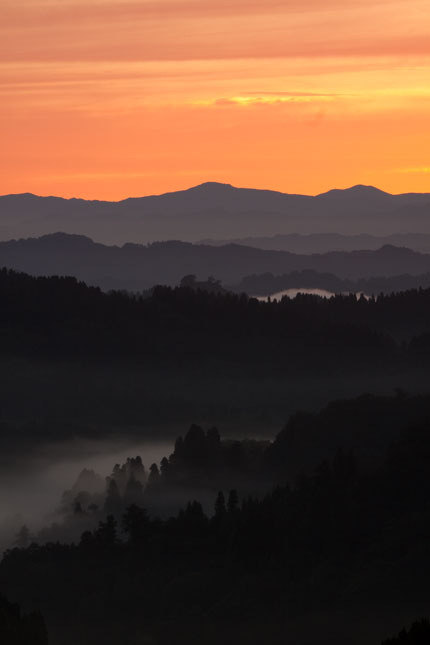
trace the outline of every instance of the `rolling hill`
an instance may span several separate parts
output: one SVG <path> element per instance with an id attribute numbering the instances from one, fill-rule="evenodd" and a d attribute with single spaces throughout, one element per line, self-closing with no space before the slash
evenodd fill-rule
<path id="1" fill-rule="evenodd" d="M 176 285 L 184 275 L 194 274 L 201 280 L 213 275 L 227 285 L 237 284 L 246 276 L 268 273 L 280 275 L 297 271 L 311 270 L 324 273 L 330 273 L 340 278 L 351 280 L 376 276 L 390 277 L 405 274 L 416 276 L 430 272 L 430 255 L 388 245 L 375 251 L 334 252 L 323 254 L 300 255 L 282 251 L 271 251 L 231 244 L 224 246 L 208 246 L 176 241 L 154 243 L 146 246 L 128 243 L 121 246 L 109 246 L 94 242 L 88 237 L 58 233 L 41 237 L 0 243 L 0 266 L 28 273 L 32 275 L 69 275 L 104 289 L 117 289 L 140 290 L 149 288 L 157 284 Z"/>

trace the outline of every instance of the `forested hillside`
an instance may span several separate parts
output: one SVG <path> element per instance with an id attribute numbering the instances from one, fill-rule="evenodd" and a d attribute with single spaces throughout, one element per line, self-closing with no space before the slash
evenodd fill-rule
<path id="1" fill-rule="evenodd" d="M 0 350 L 3 358 L 1 380 L 2 441 L 13 442 L 22 436 L 51 437 L 118 432 L 158 433 L 158 427 L 175 434 L 183 423 L 215 423 L 228 431 L 246 430 L 249 435 L 274 432 L 297 407 L 313 410 L 335 397 L 356 395 L 368 391 L 388 393 L 398 387 L 412 391 L 424 391 L 427 387 L 430 364 L 430 290 L 415 290 L 369 300 L 344 295 L 328 300 L 308 295 L 266 304 L 244 296 L 178 288 L 158 287 L 147 297 L 117 292 L 107 294 L 70 278 L 35 278 L 2 269 L 0 273 Z"/>

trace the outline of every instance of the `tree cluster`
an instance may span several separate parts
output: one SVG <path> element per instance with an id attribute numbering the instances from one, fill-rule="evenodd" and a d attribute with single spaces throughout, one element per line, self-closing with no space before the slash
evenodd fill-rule
<path id="1" fill-rule="evenodd" d="M 429 599 L 426 580 L 430 574 L 428 539 L 430 532 L 430 481 L 428 470 L 430 439 L 428 422 L 410 428 L 393 443 L 382 463 L 372 471 L 361 472 L 353 454 L 340 451 L 330 460 L 322 461 L 312 474 L 300 474 L 293 485 L 277 486 L 261 497 L 240 496 L 235 489 L 215 495 L 213 510 L 207 515 L 199 501 L 190 501 L 176 516 L 163 520 L 151 516 L 140 506 L 130 505 L 119 521 L 111 513 L 92 531 L 85 531 L 77 545 L 49 544 L 8 551 L 0 566 L 0 585 L 21 602 L 37 598 L 36 608 L 44 613 L 55 635 L 62 625 L 71 630 L 70 637 L 82 641 L 82 628 L 93 643 L 114 643 L 121 633 L 114 617 L 119 615 L 130 642 L 130 633 L 140 629 L 157 643 L 172 642 L 172 630 L 190 630 L 190 643 L 194 627 L 206 627 L 215 620 L 217 637 L 241 624 L 241 616 L 260 634 L 266 619 L 281 628 L 281 616 L 287 609 L 292 615 L 339 609 L 345 601 L 368 612 L 376 606 L 383 612 L 406 596 L 411 603 L 422 603 Z M 239 642 L 254 642 L 245 629 Z M 80 625 L 72 625 L 75 610 L 81 617 Z M 61 643 L 72 642 L 63 637 Z"/>

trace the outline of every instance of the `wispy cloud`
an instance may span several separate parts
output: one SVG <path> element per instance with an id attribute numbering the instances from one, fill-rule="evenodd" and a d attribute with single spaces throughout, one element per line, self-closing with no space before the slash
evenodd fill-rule
<path id="1" fill-rule="evenodd" d="M 311 93 L 301 93 L 297 92 L 289 93 L 275 93 L 268 92 L 259 94 L 254 92 L 247 95 L 236 96 L 205 100 L 198 100 L 194 102 L 195 105 L 208 106 L 233 106 L 235 105 L 245 107 L 255 105 L 272 105 L 294 103 L 305 103 L 328 102 L 337 99 L 336 95 L 332 94 L 331 95 Z"/>
<path id="2" fill-rule="evenodd" d="M 430 166 L 424 166 L 422 167 L 402 168 L 398 170 L 398 172 L 408 174 L 430 174 Z"/>
<path id="3" fill-rule="evenodd" d="M 65 0 L 42 2 L 38 0 L 3 0 L 0 10 L 0 31 L 3 60 L 122 61 L 197 60 L 271 57 L 362 56 L 417 55 L 430 54 L 430 6 L 427 0 L 411 0 L 407 5 L 397 0 L 300 0 L 269 0 L 260 3 L 249 0 L 192 0 L 124 1 L 72 2 Z"/>

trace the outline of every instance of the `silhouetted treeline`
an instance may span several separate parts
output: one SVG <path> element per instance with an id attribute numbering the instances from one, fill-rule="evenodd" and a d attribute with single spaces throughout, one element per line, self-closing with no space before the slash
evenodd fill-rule
<path id="1" fill-rule="evenodd" d="M 155 496 L 159 498 L 167 494 L 169 490 L 185 489 L 191 491 L 213 491 L 222 486 L 240 486 L 242 491 L 251 489 L 257 491 L 274 481 L 274 473 L 266 458 L 271 442 L 262 440 L 222 440 L 216 427 L 212 427 L 206 431 L 200 426 L 192 424 L 187 433 L 176 440 L 173 453 L 167 458 L 162 459 L 159 469 L 156 464 L 152 465 L 146 493 L 150 500 Z"/>
<path id="2" fill-rule="evenodd" d="M 172 453 L 163 457 L 159 463 L 144 463 L 140 456 L 129 458 L 121 465 L 117 463 L 105 480 L 92 470 L 85 469 L 80 473 L 72 487 L 63 493 L 59 507 L 51 523 L 38 531 L 36 538 L 39 542 L 76 540 L 84 529 L 91 528 L 108 513 L 119 519 L 127 507 L 133 504 L 147 508 L 153 514 L 165 518 L 174 513 L 191 498 L 198 497 L 206 512 L 211 506 L 216 492 L 221 489 L 236 489 L 240 496 L 260 496 L 276 485 L 290 484 L 303 473 L 311 473 L 320 462 L 340 452 L 354 453 L 357 467 L 360 473 L 374 472 L 387 456 L 390 445 L 399 438 L 404 428 L 430 419 L 430 395 L 411 396 L 399 391 L 395 396 L 383 397 L 364 395 L 355 399 L 333 402 L 317 413 L 296 412 L 273 440 L 223 439 L 216 427 L 203 428 L 193 423 L 184 435 L 177 438 Z M 23 526 L 15 542 L 25 547 L 31 540 L 29 528 Z"/>
<path id="3" fill-rule="evenodd" d="M 119 522 L 110 514 L 92 531 L 84 532 L 78 545 L 49 544 L 8 551 L 0 566 L 0 588 L 7 589 L 10 596 L 25 606 L 31 605 L 45 614 L 53 645 L 132 643 L 138 633 L 143 642 L 174 643 L 193 642 L 280 643 L 290 635 L 290 621 L 303 620 L 311 625 L 313 614 L 322 612 L 331 620 L 352 608 L 365 621 L 377 612 L 385 626 L 393 624 L 393 607 L 419 607 L 429 601 L 430 554 L 427 546 L 430 532 L 430 479 L 428 473 L 430 454 L 429 421 L 407 428 L 388 450 L 386 458 L 373 471 L 360 472 L 354 454 L 341 451 L 319 464 L 310 475 L 300 474 L 293 485 L 279 486 L 261 498 L 240 496 L 234 489 L 217 493 L 211 513 L 206 514 L 198 501 L 193 501 L 168 521 L 155 518 L 136 505 L 129 506 Z M 331 642 L 342 644 L 352 627 L 350 622 L 331 635 Z"/>
<path id="4" fill-rule="evenodd" d="M 291 482 L 302 473 L 311 473 L 320 462 L 339 452 L 354 454 L 357 466 L 362 473 L 372 472 L 379 467 L 388 454 L 389 446 L 400 437 L 403 430 L 412 424 L 418 424 L 430 419 L 430 395 L 411 396 L 399 391 L 396 395 L 386 397 L 365 395 L 349 400 L 334 401 L 317 413 L 299 411 L 291 417 L 273 441 L 261 440 L 224 440 L 215 427 L 205 430 L 194 423 L 185 435 L 177 438 L 172 455 L 163 459 L 160 465 L 152 464 L 143 497 L 145 506 L 157 513 L 176 507 L 171 501 L 184 503 L 186 496 L 197 495 L 205 502 L 219 488 L 235 488 L 243 495 L 260 494 L 274 485 L 283 485 Z"/>
<path id="5" fill-rule="evenodd" d="M 430 623 L 428 619 L 423 619 L 414 622 L 409 629 L 403 628 L 399 633 L 397 637 L 390 638 L 382 641 L 382 645 L 427 645 L 430 641 Z"/>

